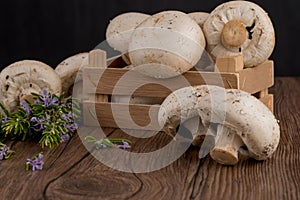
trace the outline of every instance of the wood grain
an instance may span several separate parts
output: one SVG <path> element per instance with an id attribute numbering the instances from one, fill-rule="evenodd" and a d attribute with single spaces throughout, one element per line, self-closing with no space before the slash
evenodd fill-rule
<path id="1" fill-rule="evenodd" d="M 100 69 L 88 67 L 84 69 L 83 76 L 83 86 L 86 93 L 108 94 L 121 95 L 125 95 L 134 94 L 134 96 L 157 97 L 164 97 L 168 96 L 171 92 L 180 88 L 192 85 L 200 85 L 207 84 L 221 86 L 227 88 L 238 88 L 238 75 L 235 73 L 223 73 L 222 75 L 212 72 L 206 72 L 190 71 L 186 73 L 182 76 L 166 79 L 156 79 L 143 75 L 139 73 L 134 70 L 113 68 L 104 69 Z"/>
<path id="2" fill-rule="evenodd" d="M 25 172 L 24 165 L 26 158 L 41 151 L 36 142 L 28 141 L 23 143 L 14 142 L 9 145 L 17 152 L 10 160 L 0 161 L 0 189 L 1 199 L 181 199 L 282 199 L 299 199 L 300 195 L 300 136 L 300 78 L 275 78 L 275 85 L 270 91 L 274 94 L 275 116 L 280 120 L 281 136 L 279 147 L 271 159 L 261 162 L 250 160 L 241 161 L 235 166 L 224 166 L 216 163 L 208 156 L 199 160 L 198 155 L 199 148 L 191 147 L 177 160 L 165 168 L 150 173 L 125 173 L 110 168 L 98 161 L 86 151 L 79 137 L 75 137 L 68 143 L 57 147 L 51 150 L 45 150 L 45 167 L 43 171 L 31 172 Z M 150 152 L 162 148 L 171 141 L 170 136 L 161 133 L 149 138 L 138 138 L 125 133 L 117 128 L 109 137 L 123 137 L 133 140 L 131 152 Z M 138 165 L 153 165 L 159 163 L 159 159 L 148 158 L 148 160 L 140 161 Z M 88 134 L 99 134 L 90 129 L 83 129 Z M 141 131 L 140 135 L 147 135 L 146 131 Z M 112 157 L 113 160 L 118 160 L 118 157 Z M 112 130 L 107 130 L 108 134 Z"/>

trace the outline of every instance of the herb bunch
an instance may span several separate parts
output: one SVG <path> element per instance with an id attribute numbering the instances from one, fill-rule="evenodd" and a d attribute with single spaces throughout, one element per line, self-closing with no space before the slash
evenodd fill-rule
<path id="1" fill-rule="evenodd" d="M 20 140 L 24 140 L 28 138 L 38 139 L 42 148 L 47 147 L 51 148 L 56 145 L 65 141 L 76 132 L 78 126 L 75 121 L 80 116 L 79 102 L 71 97 L 66 98 L 48 93 L 45 89 L 39 94 L 32 93 L 34 100 L 33 104 L 28 101 L 21 101 L 18 110 L 15 112 L 11 113 L 1 104 L 0 121 L 0 141 L 3 141 L 7 139 Z"/>

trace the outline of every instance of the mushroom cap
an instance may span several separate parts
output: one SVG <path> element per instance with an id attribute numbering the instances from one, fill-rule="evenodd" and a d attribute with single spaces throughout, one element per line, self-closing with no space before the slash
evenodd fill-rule
<path id="1" fill-rule="evenodd" d="M 244 1 L 230 1 L 222 4 L 212 11 L 205 23 L 203 28 L 207 41 L 207 49 L 212 56 L 215 57 L 243 55 L 245 67 L 251 67 L 262 63 L 268 59 L 274 49 L 275 43 L 275 32 L 271 21 L 266 12 L 260 7 L 252 2 Z M 241 22 L 239 26 L 238 23 L 234 23 L 229 26 L 229 24 L 227 25 L 228 29 L 224 31 L 224 27 L 231 21 Z M 228 44 L 229 38 L 238 40 Z M 242 34 L 245 30 L 246 37 Z M 224 39 L 224 34 L 225 36 L 225 42 Z"/>
<path id="2" fill-rule="evenodd" d="M 131 35 L 134 29 L 143 21 L 147 18 L 151 16 L 150 15 L 141 13 L 133 12 L 128 12 L 130 13 L 125 13 L 117 16 L 111 20 L 107 28 L 106 33 L 106 38 L 109 45 L 116 50 L 117 50 L 123 53 L 127 53 Z"/>
<path id="3" fill-rule="evenodd" d="M 163 11 L 152 16 L 143 21 L 135 30 L 132 35 L 131 41 L 129 45 L 129 56 L 133 66 L 143 74 L 156 78 L 168 78 L 177 76 L 189 70 L 198 62 L 205 47 L 205 39 L 202 31 L 198 24 L 186 14 L 178 11 Z"/>
<path id="4" fill-rule="evenodd" d="M 19 103 L 20 99 L 28 95 L 31 95 L 32 92 L 40 93 L 44 88 L 49 92 L 59 95 L 61 92 L 61 79 L 53 69 L 49 66 L 43 63 L 38 61 L 29 60 L 25 60 L 14 63 L 3 69 L 0 75 L 2 98 L 3 103 L 10 111 L 14 111 Z"/>
<path id="5" fill-rule="evenodd" d="M 194 20 L 202 29 L 203 27 L 203 26 L 209 15 L 209 13 L 203 12 L 191 12 L 193 13 L 188 13 L 188 16 Z"/>
<path id="6" fill-rule="evenodd" d="M 74 83 L 77 82 L 82 81 L 82 77 L 80 73 L 77 72 L 79 72 L 81 67 L 88 65 L 88 53 L 80 53 L 78 54 L 70 57 L 61 62 L 55 69 L 56 72 L 59 76 L 62 82 L 62 92 L 67 95 L 71 95 Z"/>
<path id="7" fill-rule="evenodd" d="M 179 123 L 191 118 L 198 116 L 200 117 L 204 126 L 207 126 L 211 123 L 221 124 L 239 136 L 248 149 L 249 156 L 259 160 L 266 159 L 271 156 L 278 146 L 280 136 L 280 132 L 278 123 L 271 111 L 260 101 L 249 93 L 235 89 L 226 90 L 223 88 L 216 86 L 203 85 L 203 86 L 188 87 L 177 90 L 168 96 L 162 104 L 158 114 L 158 120 L 161 127 L 165 124 L 169 126 L 172 125 L 176 127 Z"/>

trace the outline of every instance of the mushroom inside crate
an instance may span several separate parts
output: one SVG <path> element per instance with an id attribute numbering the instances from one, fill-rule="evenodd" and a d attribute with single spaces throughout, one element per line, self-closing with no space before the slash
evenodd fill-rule
<path id="1" fill-rule="evenodd" d="M 134 12 L 128 12 L 130 13 L 126 13 L 119 15 L 111 20 L 107 28 L 106 33 L 106 38 L 109 45 L 116 50 L 121 52 L 123 60 L 129 65 L 131 64 L 130 60 L 128 56 L 128 48 L 133 30 L 143 21 L 150 16 L 146 14 Z"/>
<path id="2" fill-rule="evenodd" d="M 280 132 L 278 123 L 271 111 L 260 101 L 250 94 L 240 90 L 234 89 L 226 89 L 216 86 L 203 85 L 205 86 L 186 87 L 178 90 L 169 95 L 162 104 L 159 110 L 158 117 L 158 121 L 168 134 L 174 134 L 176 127 L 181 123 L 196 117 L 200 117 L 202 125 L 209 129 L 210 133 L 215 131 L 215 144 L 210 153 L 211 157 L 218 162 L 222 164 L 232 165 L 237 163 L 239 159 L 239 155 L 246 157 L 251 157 L 258 160 L 264 160 L 270 157 L 274 152 L 279 144 Z M 212 123 L 217 125 L 216 131 L 209 128 Z M 192 138 L 196 138 L 200 134 L 194 134 Z"/>
<path id="3" fill-rule="evenodd" d="M 147 18 L 138 25 L 131 34 L 129 42 L 128 53 L 133 69 L 153 78 L 170 78 L 181 74 L 191 69 L 199 60 L 205 47 L 205 38 L 200 26 L 186 14 L 178 11 L 163 11 Z M 113 102 L 148 103 L 152 103 L 153 104 L 162 102 L 162 98 L 136 97 L 116 96 L 112 98 Z M 120 40 L 119 43 L 127 44 L 128 40 L 124 41 Z M 111 44 L 111 46 L 116 48 L 117 45 Z"/>
<path id="4" fill-rule="evenodd" d="M 0 74 L 1 92 L 1 101 L 4 105 L 10 112 L 15 111 L 21 100 L 33 101 L 32 93 L 39 93 L 44 89 L 52 93 L 59 95 L 61 92 L 61 79 L 53 69 L 49 66 L 41 62 L 30 60 L 25 60 L 14 63 L 3 69 Z"/>

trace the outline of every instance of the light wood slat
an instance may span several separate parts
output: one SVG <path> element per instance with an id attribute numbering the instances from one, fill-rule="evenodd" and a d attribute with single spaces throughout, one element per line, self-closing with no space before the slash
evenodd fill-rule
<path id="1" fill-rule="evenodd" d="M 84 91 L 88 93 L 106 94 L 125 95 L 132 94 L 133 90 L 135 96 L 156 97 L 165 97 L 170 94 L 170 90 L 175 90 L 184 87 L 192 85 L 201 85 L 205 84 L 216 85 L 221 86 L 227 88 L 237 88 L 239 84 L 238 81 L 238 75 L 234 73 L 223 73 L 222 75 L 212 72 L 203 72 L 201 73 L 193 71 L 189 71 L 182 76 L 168 79 L 156 79 L 148 77 L 137 72 L 133 70 L 129 71 L 128 69 L 117 69 L 111 68 L 104 70 L 92 68 L 85 68 L 83 78 Z M 116 88 L 115 86 L 121 77 L 125 77 L 126 73 L 126 78 L 121 79 L 125 81 L 119 82 Z M 101 78 L 99 81 L 100 84 L 98 86 L 98 80 L 100 76 Z M 169 87 L 169 89 L 165 87 L 165 86 Z"/>
<path id="2" fill-rule="evenodd" d="M 239 89 L 246 91 L 252 94 L 256 93 L 260 91 L 270 87 L 274 85 L 274 62 L 272 61 L 266 61 L 266 62 L 258 66 L 251 68 L 247 68 L 239 72 L 238 71 L 239 77 Z"/>
<path id="3" fill-rule="evenodd" d="M 129 106 L 125 104 L 107 103 L 96 103 L 85 101 L 83 105 L 84 107 L 84 124 L 87 126 L 99 126 L 103 127 L 122 128 L 130 129 L 147 130 L 160 130 L 157 118 L 158 111 L 159 109 L 159 105 L 142 105 L 132 104 L 128 107 Z"/>

